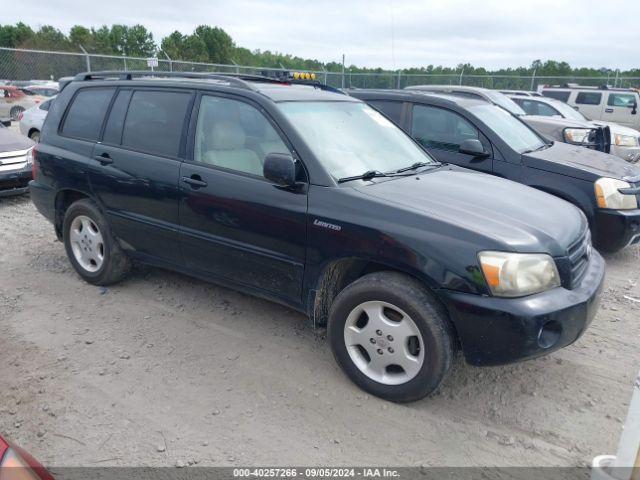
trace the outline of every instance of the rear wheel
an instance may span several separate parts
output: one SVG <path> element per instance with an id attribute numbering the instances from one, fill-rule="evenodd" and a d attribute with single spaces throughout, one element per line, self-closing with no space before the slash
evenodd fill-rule
<path id="1" fill-rule="evenodd" d="M 19 106 L 15 106 L 11 108 L 9 113 L 12 120 L 17 121 L 18 119 L 19 114 L 25 110 L 23 107 Z"/>
<path id="2" fill-rule="evenodd" d="M 63 235 L 66 252 L 72 265 L 78 274 L 87 282 L 96 285 L 108 285 L 118 282 L 126 276 L 132 266 L 129 259 L 112 236 L 108 225 L 95 203 L 88 199 L 84 199 L 75 202 L 66 211 L 63 224 Z"/>
<path id="3" fill-rule="evenodd" d="M 444 309 L 432 295 L 417 281 L 404 275 L 392 272 L 380 272 L 365 276 L 345 288 L 334 301 L 329 318 L 328 334 L 335 358 L 352 381 L 369 393 L 392 401 L 405 402 L 419 399 L 433 392 L 439 385 L 450 367 L 454 352 L 452 329 Z"/>

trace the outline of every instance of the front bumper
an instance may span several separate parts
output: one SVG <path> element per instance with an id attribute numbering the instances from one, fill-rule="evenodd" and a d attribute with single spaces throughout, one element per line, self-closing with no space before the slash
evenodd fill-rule
<path id="1" fill-rule="evenodd" d="M 32 177 L 31 165 L 27 164 L 26 166 L 13 170 L 0 170 L 0 197 L 22 194 L 28 192 L 28 184 Z"/>
<path id="2" fill-rule="evenodd" d="M 620 146 L 612 144 L 610 148 L 610 153 L 630 163 L 638 163 L 640 160 L 640 147 L 628 147 Z"/>
<path id="3" fill-rule="evenodd" d="M 498 298 L 451 291 L 442 292 L 452 320 L 457 331 L 467 363 L 478 366 L 499 365 L 544 355 L 573 343 L 583 334 L 595 316 L 598 307 L 605 274 L 604 259 L 593 250 L 585 275 L 579 285 L 571 290 L 560 287 L 542 293 L 519 298 Z"/>
<path id="4" fill-rule="evenodd" d="M 600 250 L 608 252 L 613 252 L 621 249 L 633 244 L 640 242 L 640 209 L 632 210 L 616 210 L 598 209 L 595 215 L 595 225 L 596 237 L 594 243 Z"/>

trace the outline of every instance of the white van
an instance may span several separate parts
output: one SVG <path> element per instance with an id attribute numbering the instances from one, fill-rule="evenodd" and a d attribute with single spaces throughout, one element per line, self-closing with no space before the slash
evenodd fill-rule
<path id="1" fill-rule="evenodd" d="M 640 115 L 637 110 L 640 102 L 640 96 L 638 90 L 617 88 L 574 86 L 570 85 L 565 87 L 552 87 L 548 86 L 542 87 L 541 92 L 544 96 L 560 100 L 570 105 L 590 119 L 616 123 L 636 129 L 640 129 Z"/>

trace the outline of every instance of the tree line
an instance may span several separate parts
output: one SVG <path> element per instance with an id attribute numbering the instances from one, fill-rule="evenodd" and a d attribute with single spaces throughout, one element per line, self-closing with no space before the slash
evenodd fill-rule
<path id="1" fill-rule="evenodd" d="M 175 31 L 157 43 L 152 34 L 145 26 L 138 24 L 132 26 L 116 24 L 109 27 L 105 25 L 98 28 L 75 25 L 66 33 L 48 24 L 35 29 L 21 22 L 13 25 L 0 25 L 0 47 L 79 52 L 81 46 L 89 53 L 143 57 L 166 54 L 172 59 L 198 62 L 245 65 L 260 67 L 313 70 L 322 70 L 330 72 L 340 72 L 343 65 L 339 62 L 327 62 L 269 51 L 251 50 L 237 45 L 222 28 L 200 24 L 190 35 Z M 491 70 L 469 64 L 460 64 L 455 67 L 447 67 L 431 65 L 401 69 L 402 74 L 458 75 L 462 72 L 465 76 L 478 75 L 497 75 L 530 76 L 535 72 L 537 77 L 554 76 L 595 77 L 608 76 L 613 80 L 616 71 L 605 68 L 573 68 L 567 62 L 551 60 L 537 60 L 527 67 L 507 68 Z M 386 73 L 383 68 L 370 68 L 346 65 L 347 71 L 353 73 Z M 616 73 L 621 76 L 640 77 L 640 67 Z"/>

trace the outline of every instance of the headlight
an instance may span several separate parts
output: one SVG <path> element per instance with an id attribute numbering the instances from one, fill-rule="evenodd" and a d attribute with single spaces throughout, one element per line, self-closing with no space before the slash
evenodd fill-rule
<path id="1" fill-rule="evenodd" d="M 595 182 L 595 193 L 598 207 L 605 209 L 625 210 L 638 208 L 637 200 L 635 195 L 626 195 L 619 192 L 618 189 L 625 188 L 633 188 L 630 184 L 624 181 L 616 179 L 603 177 L 599 179 Z"/>
<path id="2" fill-rule="evenodd" d="M 566 128 L 563 132 L 564 138 L 566 142 L 576 144 L 587 144 L 592 143 L 593 139 L 591 138 L 594 131 L 593 129 L 583 128 Z"/>
<path id="3" fill-rule="evenodd" d="M 503 297 L 518 297 L 542 292 L 560 286 L 560 279 L 555 262 L 549 254 L 532 254 L 487 251 L 479 253 L 478 257 L 486 281 L 493 295 Z"/>
<path id="4" fill-rule="evenodd" d="M 634 136 L 628 135 L 614 134 L 614 144 L 618 146 L 630 147 L 634 147 L 638 146 L 638 139 Z"/>
<path id="5" fill-rule="evenodd" d="M 29 149 L 26 154 L 26 158 L 25 159 L 27 164 L 30 165 L 33 163 L 33 147 Z"/>

